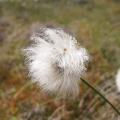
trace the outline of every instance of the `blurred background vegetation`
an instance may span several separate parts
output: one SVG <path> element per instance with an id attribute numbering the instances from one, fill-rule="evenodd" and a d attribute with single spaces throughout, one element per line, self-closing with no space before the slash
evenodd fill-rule
<path id="1" fill-rule="evenodd" d="M 83 84 L 81 84 L 79 97 L 73 101 L 67 101 L 65 107 L 62 101 L 53 98 L 41 92 L 38 86 L 30 83 L 30 78 L 27 77 L 27 71 L 24 62 L 24 57 L 22 53 L 21 49 L 29 45 L 29 38 L 32 31 L 37 27 L 48 24 L 66 28 L 70 30 L 76 37 L 80 44 L 84 46 L 88 49 L 91 56 L 91 61 L 88 67 L 88 71 L 85 77 L 91 83 L 99 89 L 120 111 L 120 97 L 116 90 L 114 78 L 117 70 L 120 66 L 120 0 L 0 0 L 0 120 L 118 120 L 120 119 L 112 109 L 103 100 L 87 87 Z"/>

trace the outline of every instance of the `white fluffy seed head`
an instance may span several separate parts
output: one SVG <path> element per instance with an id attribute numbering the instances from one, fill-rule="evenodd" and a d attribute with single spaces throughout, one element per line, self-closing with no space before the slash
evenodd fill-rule
<path id="1" fill-rule="evenodd" d="M 120 69 L 119 69 L 116 75 L 116 83 L 118 91 L 120 92 Z"/>
<path id="2" fill-rule="evenodd" d="M 27 59 L 29 71 L 33 81 L 35 81 L 41 86 L 43 90 L 49 93 L 55 94 L 59 96 L 65 97 L 70 96 L 77 96 L 79 93 L 79 88 L 80 78 L 84 73 L 86 70 L 86 63 L 88 62 L 89 58 L 88 54 L 85 48 L 79 47 L 75 38 L 69 34 L 64 31 L 63 29 L 57 28 L 50 28 L 44 27 L 46 28 L 40 28 L 38 32 L 34 33 L 31 38 L 35 43 L 29 47 L 25 49 L 25 53 L 27 57 Z"/>

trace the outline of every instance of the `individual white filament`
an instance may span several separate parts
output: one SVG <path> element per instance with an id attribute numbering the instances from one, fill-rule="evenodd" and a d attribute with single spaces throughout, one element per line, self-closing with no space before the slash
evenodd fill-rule
<path id="1" fill-rule="evenodd" d="M 57 28 L 52 28 L 44 27 L 46 28 L 41 28 L 36 32 L 33 34 L 31 38 L 34 42 L 34 44 L 29 47 L 25 49 L 25 53 L 26 53 L 29 71 L 33 81 L 36 81 L 42 88 L 46 92 L 66 97 L 67 96 L 75 96 L 79 94 L 79 88 L 80 78 L 86 70 L 86 64 L 89 59 L 88 53 L 87 53 L 86 49 L 78 46 L 77 43 L 76 39 L 72 36 L 64 31 L 63 29 Z"/>
<path id="2" fill-rule="evenodd" d="M 116 76 L 116 83 L 118 91 L 120 92 L 120 69 L 119 69 Z"/>

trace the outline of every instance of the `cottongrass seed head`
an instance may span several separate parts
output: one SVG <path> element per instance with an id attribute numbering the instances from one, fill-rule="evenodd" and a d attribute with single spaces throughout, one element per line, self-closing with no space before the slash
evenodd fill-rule
<path id="1" fill-rule="evenodd" d="M 120 92 L 120 69 L 118 69 L 116 76 L 116 83 L 118 91 Z"/>
<path id="2" fill-rule="evenodd" d="M 25 54 L 27 57 L 28 69 L 33 81 L 38 83 L 38 84 L 45 92 L 59 96 L 65 97 L 70 96 L 77 96 L 79 93 L 79 91 L 80 77 L 85 73 L 86 69 L 86 64 L 89 60 L 89 56 L 85 48 L 81 47 L 78 46 L 77 43 L 76 39 L 71 35 L 60 28 L 42 27 L 40 29 L 31 36 L 31 40 L 35 43 L 29 47 L 25 49 Z"/>

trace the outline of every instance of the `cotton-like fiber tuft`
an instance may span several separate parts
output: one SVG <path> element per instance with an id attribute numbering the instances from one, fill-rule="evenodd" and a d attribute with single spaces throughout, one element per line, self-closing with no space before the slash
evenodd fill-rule
<path id="1" fill-rule="evenodd" d="M 31 40 L 33 40 L 34 44 L 25 49 L 25 54 L 27 57 L 28 68 L 33 81 L 38 83 L 41 88 L 46 92 L 60 96 L 66 97 L 69 96 L 77 96 L 79 93 L 79 91 L 80 77 L 85 73 L 86 69 L 86 64 L 89 60 L 89 56 L 85 48 L 81 47 L 77 45 L 77 40 L 72 36 L 68 33 L 66 33 L 63 29 L 59 28 L 51 28 L 43 27 L 45 28 L 41 28 L 31 36 Z"/>
<path id="2" fill-rule="evenodd" d="M 119 69 L 116 76 L 116 83 L 118 91 L 120 92 L 120 69 Z"/>

